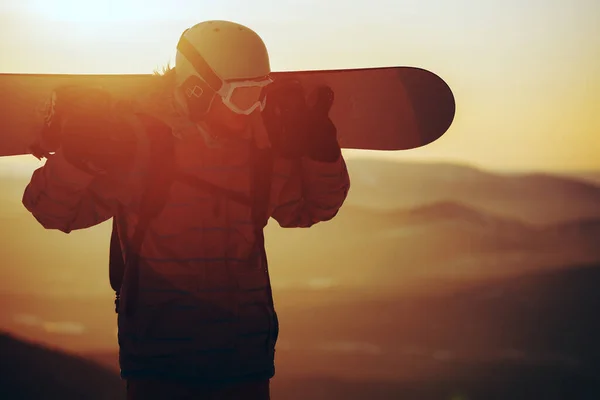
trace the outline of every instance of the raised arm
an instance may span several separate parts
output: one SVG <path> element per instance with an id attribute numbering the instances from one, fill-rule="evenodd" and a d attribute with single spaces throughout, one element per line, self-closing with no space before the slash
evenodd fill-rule
<path id="1" fill-rule="evenodd" d="M 319 222 L 332 219 L 338 212 L 346 198 L 350 187 L 350 181 L 346 165 L 337 138 L 337 131 L 328 114 L 333 102 L 333 92 L 327 87 L 319 88 L 314 94 L 312 104 L 308 103 L 301 85 L 295 82 L 286 82 L 274 87 L 267 97 L 267 106 L 264 119 L 272 145 L 281 158 L 291 163 L 291 172 L 277 199 L 272 216 L 282 227 L 309 227 Z"/>
<path id="2" fill-rule="evenodd" d="M 50 157 L 42 167 L 34 171 L 30 182 L 25 189 L 22 201 L 25 208 L 31 212 L 41 225 L 48 229 L 55 229 L 68 233 L 73 230 L 90 227 L 106 221 L 114 215 L 114 209 L 110 206 L 111 202 L 102 201 L 100 196 L 94 194 L 90 186 L 95 178 L 95 176 L 70 164 L 60 151 Z"/>
<path id="3" fill-rule="evenodd" d="M 87 88 L 66 87 L 57 89 L 52 95 L 47 116 L 43 128 L 40 132 L 40 141 L 33 147 L 39 155 L 48 157 L 45 165 L 35 171 L 23 195 L 22 203 L 46 229 L 56 229 L 67 233 L 73 230 L 87 228 L 106 221 L 115 214 L 120 189 L 117 181 L 123 179 L 126 171 L 131 169 L 135 158 L 137 137 L 135 132 L 123 120 L 115 120 L 110 114 L 110 98 L 105 91 Z"/>
<path id="4" fill-rule="evenodd" d="M 350 187 L 350 182 L 345 162 L 341 154 L 335 162 L 322 162 L 304 158 L 297 162 L 293 167 L 292 173 L 282 190 L 272 216 L 282 227 L 309 227 L 319 222 L 330 220 L 336 215 L 346 198 Z"/>

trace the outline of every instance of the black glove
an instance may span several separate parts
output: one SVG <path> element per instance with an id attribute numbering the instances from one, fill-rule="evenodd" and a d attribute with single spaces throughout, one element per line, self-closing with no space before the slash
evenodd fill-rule
<path id="1" fill-rule="evenodd" d="M 341 153 L 340 147 L 337 141 L 337 131 L 328 114 L 333 102 L 333 91 L 328 87 L 320 87 L 311 93 L 312 101 L 310 105 L 300 82 L 293 80 L 280 80 L 275 82 L 268 87 L 266 95 L 266 106 L 262 113 L 263 121 L 271 143 L 276 152 L 285 158 L 296 159 L 305 156 L 317 161 L 328 162 L 336 162 Z"/>
<path id="2" fill-rule="evenodd" d="M 53 94 L 52 111 L 47 115 L 45 126 L 42 130 L 40 143 L 36 149 L 44 155 L 61 147 L 64 156 L 70 163 L 81 169 L 94 173 L 101 172 L 108 173 L 125 170 L 132 162 L 135 149 L 135 136 L 131 127 L 124 123 L 114 111 L 111 95 L 107 92 L 101 89 L 79 86 L 64 86 L 56 89 Z"/>

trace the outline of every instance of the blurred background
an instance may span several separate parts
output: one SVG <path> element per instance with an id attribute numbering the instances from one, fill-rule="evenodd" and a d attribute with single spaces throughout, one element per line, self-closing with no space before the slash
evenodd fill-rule
<path id="1" fill-rule="evenodd" d="M 458 107 L 454 123 L 443 137 L 424 148 L 400 152 L 345 151 L 352 184 L 347 202 L 334 220 L 306 230 L 281 229 L 274 221 L 267 227 L 267 248 L 281 330 L 277 351 L 277 375 L 273 382 L 273 399 L 600 399 L 600 323 L 598 319 L 600 271 L 600 75 L 600 3 L 590 0 L 515 1 L 329 1 L 196 1 L 115 1 L 93 2 L 24 0 L 0 5 L 0 73 L 150 73 L 174 60 L 175 45 L 183 29 L 205 19 L 230 19 L 250 26 L 263 37 L 270 51 L 274 70 L 368 67 L 398 65 L 426 68 L 442 77 L 453 90 Z M 21 196 L 33 170 L 41 165 L 34 157 L 0 158 L 0 332 L 0 393 L 18 389 L 22 398 L 120 398 L 123 389 L 118 377 L 116 323 L 108 277 L 109 223 L 67 235 L 43 229 L 21 204 Z"/>

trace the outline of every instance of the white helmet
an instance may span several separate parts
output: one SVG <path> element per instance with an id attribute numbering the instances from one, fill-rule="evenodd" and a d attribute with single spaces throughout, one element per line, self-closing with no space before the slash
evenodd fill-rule
<path id="1" fill-rule="evenodd" d="M 266 47 L 260 36 L 250 28 L 234 22 L 217 20 L 201 22 L 186 30 L 182 35 L 206 61 L 218 76 L 224 80 L 251 80 L 264 77 L 270 74 L 270 62 Z M 175 64 L 178 77 L 176 81 L 180 84 L 193 72 L 193 67 L 181 51 L 177 51 Z"/>
<path id="2" fill-rule="evenodd" d="M 235 112 L 243 114 L 249 114 L 259 107 L 264 109 L 264 97 L 261 97 L 262 88 L 271 82 L 269 75 L 271 73 L 269 57 L 265 44 L 258 34 L 249 28 L 240 24 L 228 21 L 217 20 L 201 22 L 183 32 L 178 47 L 175 64 L 176 86 L 182 88 L 188 100 L 188 108 L 196 108 L 196 113 L 202 114 L 207 112 L 214 98 L 215 93 L 221 96 L 225 104 Z"/>

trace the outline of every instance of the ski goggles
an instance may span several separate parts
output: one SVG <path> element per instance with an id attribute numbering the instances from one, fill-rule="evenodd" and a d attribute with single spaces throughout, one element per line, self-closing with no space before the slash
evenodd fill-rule
<path id="1" fill-rule="evenodd" d="M 190 82 L 185 90 L 189 99 L 195 97 L 199 99 L 205 94 L 207 90 L 213 94 L 208 100 L 208 107 L 200 107 L 207 111 L 214 100 L 214 94 L 219 95 L 222 99 L 224 104 L 231 110 L 236 113 L 244 115 L 249 115 L 257 109 L 264 110 L 266 103 L 266 97 L 264 88 L 273 81 L 270 77 L 266 76 L 259 80 L 258 79 L 230 80 L 225 81 L 220 78 L 200 54 L 185 37 L 186 30 L 182 35 L 178 44 L 177 48 L 192 65 L 194 69 L 199 75 L 190 77 Z"/>
<path id="2" fill-rule="evenodd" d="M 259 108 L 262 112 L 266 105 L 266 91 L 263 89 L 274 81 L 269 77 L 259 80 L 225 81 L 217 93 L 221 97 L 223 102 L 229 109 L 235 113 L 245 115 L 249 115 Z"/>

